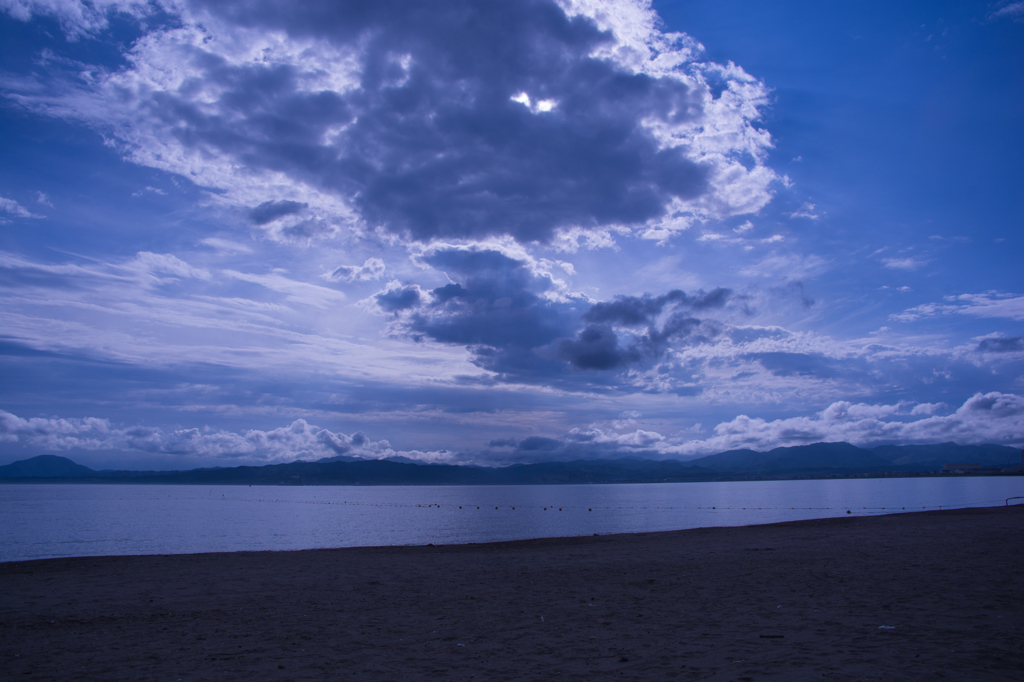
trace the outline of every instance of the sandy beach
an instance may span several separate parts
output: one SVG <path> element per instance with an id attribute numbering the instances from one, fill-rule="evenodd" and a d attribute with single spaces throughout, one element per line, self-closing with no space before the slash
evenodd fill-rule
<path id="1" fill-rule="evenodd" d="M 543 679 L 688 680 L 1024 680 L 1024 506 L 794 522 L 774 525 L 470 545 L 63 559 L 0 564 L 0 678 L 15 680 L 213 680 L 238 679 L 303 680 L 539 680 Z"/>

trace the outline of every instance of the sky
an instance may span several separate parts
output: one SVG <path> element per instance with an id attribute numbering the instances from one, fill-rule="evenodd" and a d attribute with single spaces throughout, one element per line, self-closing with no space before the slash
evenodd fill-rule
<path id="1" fill-rule="evenodd" d="M 1024 205 L 1024 2 L 762 2 L 755 0 L 278 1 L 274 0 L 0 0 L 0 442 L 0 464 L 51 452 L 97 468 L 182 468 L 262 464 L 340 456 L 486 465 L 595 458 L 686 459 L 736 448 L 760 450 L 825 441 L 870 445 L 948 442 L 1024 446 Z"/>

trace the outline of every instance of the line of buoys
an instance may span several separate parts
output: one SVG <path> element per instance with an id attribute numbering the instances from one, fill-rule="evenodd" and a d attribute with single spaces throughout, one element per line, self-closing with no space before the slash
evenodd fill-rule
<path id="1" fill-rule="evenodd" d="M 649 510 L 690 511 L 773 511 L 781 510 L 798 511 L 848 511 L 847 507 L 726 507 L 718 509 L 717 505 L 709 506 L 702 505 L 694 506 L 658 506 L 652 507 L 637 505 L 604 506 L 604 510 Z M 313 504 L 337 506 L 386 507 L 399 508 L 434 508 L 441 509 L 444 505 L 436 503 L 427 504 L 376 502 L 302 500 L 251 498 L 227 498 L 223 496 L 220 501 L 301 504 Z M 862 506 L 862 512 L 873 513 L 888 512 L 909 509 L 905 506 L 879 507 Z M 515 510 L 518 506 L 527 509 L 553 510 L 555 506 L 518 505 L 514 506 L 508 505 L 506 509 Z M 950 505 L 920 506 L 921 510 L 937 510 L 953 507 Z M 991 501 L 982 501 L 966 505 L 956 505 L 956 507 L 967 506 L 983 506 L 995 503 Z M 583 507 L 558 507 L 558 511 L 579 509 Z M 453 505 L 448 506 L 463 509 L 463 505 Z M 592 512 L 594 507 L 587 507 L 587 512 Z M 501 505 L 493 507 L 496 511 L 501 509 Z M 184 498 L 207 500 L 211 498 Z M 919 507 L 908 507 L 913 511 Z M 477 504 L 476 509 L 481 509 Z"/>

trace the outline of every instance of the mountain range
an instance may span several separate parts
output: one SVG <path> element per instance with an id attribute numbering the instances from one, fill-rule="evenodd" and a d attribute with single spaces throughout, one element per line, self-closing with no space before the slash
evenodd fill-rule
<path id="1" fill-rule="evenodd" d="M 388 460 L 365 460 L 341 457 L 258 466 L 221 467 L 174 471 L 93 470 L 62 456 L 41 455 L 0 467 L 0 479 L 9 482 L 61 482 L 286 485 L 468 485 L 515 484 L 622 483 L 811 478 L 866 475 L 918 475 L 942 470 L 946 464 L 973 463 L 984 469 L 1020 468 L 1024 453 L 1011 447 L 995 445 L 961 446 L 951 442 L 931 445 L 888 445 L 867 449 L 844 443 L 826 443 L 776 448 L 770 451 L 734 450 L 686 461 L 626 459 L 518 464 L 502 467 L 430 464 Z"/>

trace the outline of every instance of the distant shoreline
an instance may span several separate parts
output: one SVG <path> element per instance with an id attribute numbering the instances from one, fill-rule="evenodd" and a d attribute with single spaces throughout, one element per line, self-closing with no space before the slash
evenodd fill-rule
<path id="1" fill-rule="evenodd" d="M 297 460 L 289 463 L 166 471 L 94 470 L 59 455 L 42 455 L 0 466 L 0 482 L 174 484 L 239 485 L 481 485 L 759 481 L 923 477 L 960 475 L 977 476 L 1024 475 L 1024 453 L 1013 448 L 999 445 L 963 446 L 953 443 L 862 448 L 846 443 L 818 443 L 809 445 L 776 448 L 767 452 L 735 450 L 689 460 L 626 458 L 539 462 L 495 467 L 414 462 L 400 458 L 371 460 L 340 456 L 314 461 Z"/>
<path id="2" fill-rule="evenodd" d="M 104 477 L 34 478 L 0 478 L 0 484 L 37 485 L 67 484 L 86 485 L 176 485 L 185 486 L 280 487 L 304 486 L 341 487 L 372 487 L 385 486 L 408 487 L 461 486 L 517 486 L 540 485 L 597 485 L 730 482 L 829 480 L 915 478 L 951 478 L 958 477 L 975 478 L 1024 476 L 1024 469 L 1006 471 L 989 469 L 966 472 L 945 472 L 941 471 L 814 475 L 804 476 L 772 476 L 685 478 L 671 479 L 637 479 L 590 481 L 459 482 L 426 483 L 404 482 L 328 482 L 312 481 L 282 482 L 252 481 L 189 481 L 175 480 L 174 476 L 161 477 L 157 475 L 134 478 L 118 476 Z"/>

